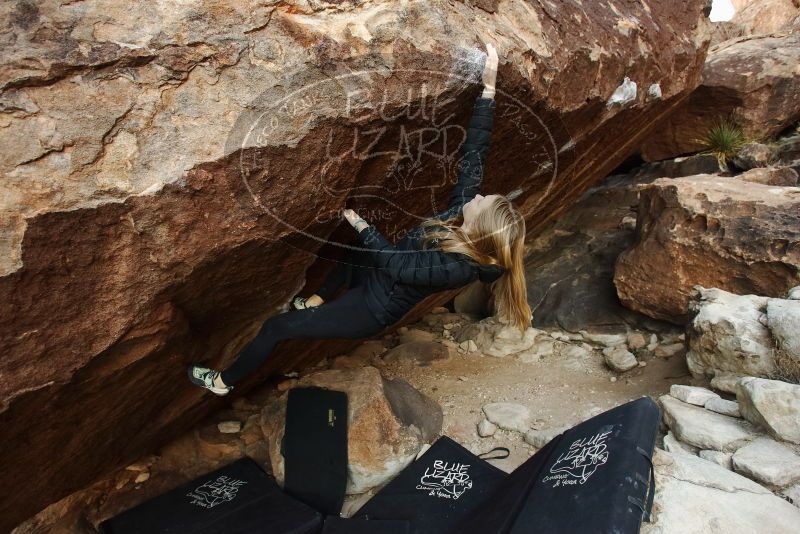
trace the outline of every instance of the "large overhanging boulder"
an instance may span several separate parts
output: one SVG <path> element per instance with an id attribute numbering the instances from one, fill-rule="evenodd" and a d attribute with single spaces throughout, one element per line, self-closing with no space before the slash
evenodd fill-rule
<path id="1" fill-rule="evenodd" d="M 332 263 L 316 259 L 336 257 L 354 236 L 338 212 L 352 207 L 393 239 L 443 205 L 451 189 L 464 128 L 479 90 L 483 39 L 496 43 L 501 59 L 494 130 L 484 183 L 486 192 L 513 193 L 532 232 L 564 210 L 582 192 L 617 166 L 698 84 L 709 37 L 707 1 L 695 0 L 678 8 L 664 0 L 613 7 L 602 3 L 487 1 L 479 4 L 441 1 L 265 2 L 123 3 L 93 0 L 81 2 L 4 2 L 0 12 L 6 32 L 0 70 L 0 109 L 3 113 L 0 206 L 0 404 L 2 488 L 14 488 L 0 502 L 1 532 L 50 503 L 180 434 L 221 403 L 186 380 L 186 363 L 198 361 L 227 366 L 265 318 L 280 311 L 304 285 L 313 290 Z M 257 375 L 239 385 L 237 394 L 274 372 L 289 370 L 348 348 L 352 342 L 295 340 L 281 344 Z M 641 88 L 632 100 L 610 106 L 607 101 L 627 76 Z M 447 292 L 420 303 L 409 319 L 452 296 Z"/>

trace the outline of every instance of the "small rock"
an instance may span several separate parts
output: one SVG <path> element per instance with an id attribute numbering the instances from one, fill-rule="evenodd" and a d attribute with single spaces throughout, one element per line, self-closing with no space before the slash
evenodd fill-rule
<path id="1" fill-rule="evenodd" d="M 530 413 L 527 407 L 518 404 L 505 402 L 489 403 L 483 406 L 483 411 L 489 421 L 504 429 L 525 433 L 530 427 Z"/>
<path id="2" fill-rule="evenodd" d="M 618 380 L 616 376 L 612 376 L 611 378 L 610 376 L 610 382 L 614 383 L 615 382 Z"/>
<path id="3" fill-rule="evenodd" d="M 623 347 L 609 347 L 603 350 L 605 361 L 611 369 L 622 372 L 626 371 L 638 366 L 638 363 L 634 355 Z"/>
<path id="4" fill-rule="evenodd" d="M 483 419 L 478 425 L 478 432 L 479 436 L 484 437 L 488 437 L 494 435 L 498 427 L 498 426 L 487 420 Z"/>
<path id="5" fill-rule="evenodd" d="M 698 454 L 701 458 L 715 463 L 728 470 L 733 470 L 733 469 L 731 460 L 734 454 L 712 450 L 701 450 Z"/>
<path id="6" fill-rule="evenodd" d="M 459 376 L 458 379 L 460 381 L 464 382 L 468 380 L 467 377 L 463 376 Z"/>
<path id="7" fill-rule="evenodd" d="M 570 427 L 556 427 L 542 430 L 531 430 L 527 432 L 524 437 L 525 442 L 538 449 L 540 449 L 545 446 L 554 438 L 569 428 Z"/>
<path id="8" fill-rule="evenodd" d="M 473 352 L 477 351 L 477 345 L 474 340 L 470 340 L 472 339 L 468 340 L 468 349 L 467 347 L 468 352 Z"/>
<path id="9" fill-rule="evenodd" d="M 648 364 L 644 361 L 639 361 L 638 365 L 640 366 L 638 367 L 646 367 L 647 365 Z"/>
<path id="10" fill-rule="evenodd" d="M 438 314 L 447 313 L 449 312 L 448 308 L 441 306 L 437 306 L 432 309 L 430 313 L 434 314 Z"/>
<path id="11" fill-rule="evenodd" d="M 800 457 L 787 447 L 769 438 L 760 438 L 736 451 L 732 458 L 732 463 L 734 470 L 752 479 L 762 483 L 781 488 L 786 487 L 800 480 Z"/>
<path id="12" fill-rule="evenodd" d="M 580 334 L 588 341 L 608 347 L 615 347 L 626 342 L 626 335 L 620 334 L 600 334 L 590 333 L 585 330 L 580 330 Z"/>
<path id="13" fill-rule="evenodd" d="M 241 432 L 242 425 L 240 421 L 230 420 L 232 421 L 225 421 L 218 423 L 217 427 L 220 433 L 227 434 L 233 434 Z"/>
<path id="14" fill-rule="evenodd" d="M 407 326 L 403 326 L 398 329 L 399 334 L 400 333 L 405 333 L 409 330 Z"/>
<path id="15" fill-rule="evenodd" d="M 652 352 L 655 350 L 658 345 L 658 339 L 656 334 L 655 333 L 650 335 L 650 341 L 647 347 L 648 351 Z"/>
<path id="16" fill-rule="evenodd" d="M 704 407 L 709 410 L 725 415 L 733 417 L 741 417 L 741 415 L 738 402 L 726 400 L 721 398 L 711 398 L 705 403 Z"/>
<path id="17" fill-rule="evenodd" d="M 665 345 L 658 345 L 653 352 L 656 357 L 664 358 L 668 358 L 676 355 L 680 353 L 685 352 L 685 344 L 682 342 Z"/>
<path id="18" fill-rule="evenodd" d="M 637 350 L 646 347 L 647 343 L 647 340 L 644 335 L 638 332 L 632 332 L 627 335 L 627 345 L 630 351 Z"/>
<path id="19" fill-rule="evenodd" d="M 134 484 L 140 484 L 146 481 L 150 478 L 150 473 L 148 472 L 143 472 L 138 474 L 134 480 Z"/>
<path id="20" fill-rule="evenodd" d="M 634 230 L 636 226 L 636 221 L 637 221 L 636 217 L 630 216 L 624 216 L 621 220 L 619 224 L 619 228 L 625 230 Z"/>
<path id="21" fill-rule="evenodd" d="M 790 289 L 787 295 L 786 299 L 789 300 L 800 300 L 800 286 L 797 286 L 791 289 Z"/>
<path id="22" fill-rule="evenodd" d="M 711 399 L 720 399 L 719 395 L 705 388 L 685 385 L 673 384 L 670 388 L 670 395 L 684 402 L 698 406 L 705 406 L 706 402 Z"/>
<path id="23" fill-rule="evenodd" d="M 772 150 L 769 146 L 759 143 L 747 143 L 739 149 L 733 160 L 734 165 L 742 170 L 746 170 L 763 167 L 768 165 L 772 156 Z"/>

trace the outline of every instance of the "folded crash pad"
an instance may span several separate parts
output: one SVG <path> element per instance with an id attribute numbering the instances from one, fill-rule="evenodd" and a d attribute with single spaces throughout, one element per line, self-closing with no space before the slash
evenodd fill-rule
<path id="1" fill-rule="evenodd" d="M 317 532 L 322 525 L 322 516 L 310 507 L 284 494 L 272 477 L 264 472 L 253 459 L 246 457 L 184 484 L 166 493 L 142 503 L 100 524 L 101 534 L 253 534 L 258 533 L 281 534 L 303 534 Z"/>
<path id="2" fill-rule="evenodd" d="M 412 534 L 443 534 L 449 532 L 461 517 L 484 501 L 507 475 L 501 470 L 475 455 L 448 437 L 442 436 L 421 457 L 414 461 L 374 496 L 354 516 L 369 519 L 403 519 L 410 521 Z"/>
<path id="3" fill-rule="evenodd" d="M 485 502 L 465 516 L 454 531 L 463 534 L 577 533 L 581 532 L 626 534 L 638 533 L 643 519 L 649 518 L 654 489 L 651 460 L 661 413 L 657 404 L 649 397 L 642 397 L 596 416 L 559 435 L 510 474 Z"/>
<path id="4" fill-rule="evenodd" d="M 347 426 L 348 418 L 347 393 L 315 387 L 290 388 L 288 395 L 284 435 L 281 450 L 284 457 L 285 474 L 284 491 L 326 515 L 336 515 L 340 513 L 344 498 L 348 474 Z"/>

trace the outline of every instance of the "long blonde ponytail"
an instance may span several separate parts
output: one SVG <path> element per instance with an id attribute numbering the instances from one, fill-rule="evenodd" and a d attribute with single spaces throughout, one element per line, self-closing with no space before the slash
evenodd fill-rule
<path id="1" fill-rule="evenodd" d="M 468 235 L 461 227 L 463 217 L 462 213 L 445 220 L 429 219 L 420 224 L 424 228 L 434 227 L 433 231 L 426 232 L 423 242 L 423 247 L 427 247 L 433 239 L 437 239 L 439 244 L 438 248 L 446 252 L 455 252 L 468 255 L 479 263 L 497 265 L 505 268 L 506 272 L 489 286 L 494 297 L 495 311 L 501 321 L 515 326 L 524 332 L 531 324 L 532 312 L 527 300 L 527 290 L 525 281 L 523 257 L 524 253 L 525 223 L 524 219 L 505 196 L 498 195 L 491 203 L 478 214 Z"/>

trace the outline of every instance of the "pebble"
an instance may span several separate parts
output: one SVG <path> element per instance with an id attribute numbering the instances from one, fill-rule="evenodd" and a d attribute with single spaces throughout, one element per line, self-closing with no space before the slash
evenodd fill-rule
<path id="1" fill-rule="evenodd" d="M 138 475 L 137 476 L 134 481 L 135 484 L 139 484 L 144 482 L 148 480 L 150 477 L 150 473 L 148 472 L 143 472 Z"/>
<path id="2" fill-rule="evenodd" d="M 617 381 L 617 377 L 616 376 L 612 376 L 611 378 L 610 376 L 610 382 L 612 382 L 612 383 Z"/>
<path id="3" fill-rule="evenodd" d="M 217 427 L 220 433 L 227 434 L 233 434 L 241 432 L 242 425 L 240 421 L 230 420 L 232 421 L 225 421 L 218 423 Z"/>
<path id="4" fill-rule="evenodd" d="M 488 437 L 494 435 L 498 427 L 490 421 L 483 419 L 478 425 L 478 432 L 479 436 L 484 437 Z"/>

